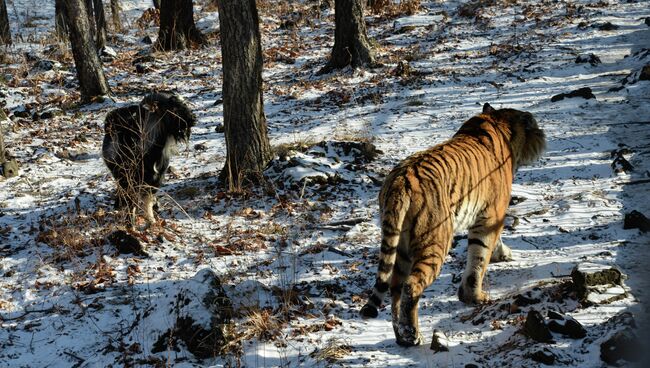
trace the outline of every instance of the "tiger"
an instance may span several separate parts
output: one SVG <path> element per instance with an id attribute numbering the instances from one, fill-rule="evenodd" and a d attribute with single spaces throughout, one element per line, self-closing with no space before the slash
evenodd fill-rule
<path id="1" fill-rule="evenodd" d="M 467 304 L 485 303 L 488 297 L 482 286 L 488 263 L 511 259 L 511 250 L 500 238 L 511 193 L 513 177 L 519 167 L 533 162 L 540 158 L 546 147 L 545 135 L 531 113 L 508 108 L 495 109 L 487 102 L 483 107 L 482 113 L 467 120 L 450 140 L 409 156 L 401 162 L 387 175 L 379 194 L 380 220 L 382 237 L 376 281 L 370 298 L 360 311 L 362 318 L 376 318 L 386 292 L 390 290 L 392 298 L 391 309 L 393 327 L 397 343 L 402 346 L 414 346 L 422 343 L 418 319 L 418 302 L 423 292 L 438 276 L 445 258 L 449 251 L 455 233 L 468 230 L 467 262 L 458 291 L 459 300 Z"/>

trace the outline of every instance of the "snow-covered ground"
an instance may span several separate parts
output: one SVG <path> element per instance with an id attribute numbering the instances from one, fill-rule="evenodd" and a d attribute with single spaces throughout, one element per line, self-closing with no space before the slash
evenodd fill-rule
<path id="1" fill-rule="evenodd" d="M 216 178 L 225 158 L 221 96 L 221 61 L 216 10 L 195 0 L 195 19 L 212 43 L 202 50 L 152 54 L 156 60 L 141 63 L 147 73 L 138 74 L 132 61 L 151 48 L 141 40 L 148 34 L 155 41 L 157 28 L 136 21 L 151 2 L 142 0 L 121 0 L 126 32 L 108 37 L 118 56 L 103 63 L 115 99 L 80 107 L 69 46 L 53 37 L 53 3 L 30 0 L 7 0 L 15 44 L 6 50 L 0 73 L 0 99 L 10 119 L 1 122 L 8 150 L 21 164 L 21 176 L 0 181 L 0 367 L 189 366 L 403 366 L 488 367 L 541 365 L 529 356 L 545 348 L 553 353 L 556 366 L 601 367 L 600 345 L 625 326 L 624 312 L 635 315 L 638 335 L 643 335 L 648 304 L 650 239 L 637 229 L 623 230 L 623 216 L 634 209 L 650 217 L 650 81 L 638 79 L 642 68 L 650 63 L 650 2 L 638 1 L 482 1 L 480 7 L 470 8 L 465 1 L 423 1 L 417 14 L 366 17 L 382 68 L 340 71 L 316 77 L 333 44 L 333 11 L 320 1 L 258 1 L 265 59 L 265 107 L 271 142 L 289 163 L 278 159 L 268 171 L 270 182 L 264 188 L 243 194 L 223 192 Z M 463 239 L 452 250 L 441 273 L 420 302 L 420 324 L 427 343 L 436 329 L 446 334 L 449 352 L 432 352 L 427 344 L 406 349 L 395 345 L 388 306 L 372 321 L 357 317 L 375 277 L 379 240 L 377 195 L 382 177 L 403 157 L 449 138 L 463 121 L 480 112 L 483 103 L 532 111 L 548 137 L 548 150 L 540 161 L 517 173 L 504 239 L 513 249 L 514 261 L 491 265 L 484 285 L 493 302 L 477 307 L 463 305 L 455 296 L 467 249 Z M 124 219 L 112 210 L 113 182 L 99 155 L 105 115 L 110 109 L 140 100 L 150 90 L 173 90 L 187 97 L 200 120 L 186 149 L 172 160 L 173 169 L 159 195 L 161 224 L 131 233 L 145 245 L 147 256 L 119 253 L 109 239 L 114 230 L 124 229 Z M 626 276 L 624 298 L 596 305 L 579 304 L 570 286 L 572 268 L 585 263 L 617 266 Z M 530 309 L 568 314 L 585 326 L 587 336 L 576 340 L 554 333 L 554 343 L 537 343 L 520 332 Z M 570 98 L 551 103 L 551 96 L 589 86 L 596 99 Z M 614 171 L 615 149 L 634 166 L 634 170 Z M 577 56 L 594 53 L 602 63 L 575 63 Z M 377 156 L 359 154 L 369 142 L 381 151 Z M 51 70 L 34 66 L 44 59 L 61 62 Z M 53 108 L 61 115 L 33 117 Z"/>

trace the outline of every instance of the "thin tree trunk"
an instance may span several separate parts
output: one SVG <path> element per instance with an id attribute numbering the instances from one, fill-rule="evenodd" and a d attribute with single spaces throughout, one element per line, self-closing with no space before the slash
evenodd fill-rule
<path id="1" fill-rule="evenodd" d="M 92 40 L 94 41 L 96 36 L 96 27 L 94 15 L 93 10 L 93 0 L 85 0 L 85 1 L 87 16 L 89 23 L 89 33 Z M 70 0 L 66 0 L 67 3 Z"/>
<path id="2" fill-rule="evenodd" d="M 68 29 L 66 15 L 65 4 L 65 0 L 55 0 L 55 27 L 56 33 L 59 38 L 66 38 L 67 36 Z"/>
<path id="3" fill-rule="evenodd" d="M 120 5 L 119 0 L 110 0 L 111 14 L 112 21 L 115 33 L 116 32 L 120 32 L 122 31 L 122 27 L 120 19 L 120 15 L 121 9 Z"/>
<path id="4" fill-rule="evenodd" d="M 88 12 L 84 0 L 66 0 L 66 16 L 67 14 L 70 41 L 80 86 L 82 101 L 87 102 L 91 101 L 95 97 L 110 94 L 110 89 L 106 80 L 90 31 L 90 25 L 92 18 L 88 16 Z"/>
<path id="5" fill-rule="evenodd" d="M 367 35 L 365 21 L 363 17 L 363 9 L 362 0 L 335 0 L 335 42 L 329 62 L 319 73 L 323 73 L 350 65 L 357 67 L 367 64 L 374 64 L 374 56 Z"/>
<path id="6" fill-rule="evenodd" d="M 8 45 L 12 43 L 11 34 L 9 24 L 8 14 L 5 0 L 0 0 L 0 45 Z"/>
<path id="7" fill-rule="evenodd" d="M 95 41 L 97 50 L 102 50 L 106 45 L 107 34 L 105 13 L 102 0 L 93 0 L 93 10 L 95 22 L 96 30 L 96 34 Z"/>
<path id="8" fill-rule="evenodd" d="M 224 125 L 227 151 L 226 163 L 219 178 L 227 181 L 231 190 L 241 188 L 244 180 L 259 181 L 262 177 L 262 173 L 271 158 L 271 153 L 263 107 L 262 82 L 262 70 L 263 62 L 260 39 L 259 20 L 255 0 L 220 0 L 219 5 L 220 35 L 222 44 Z"/>
<path id="9" fill-rule="evenodd" d="M 193 9 L 192 0 L 161 0 L 160 9 L 160 22 L 159 35 L 157 45 L 160 49 L 168 51 L 184 49 L 192 47 L 202 46 L 207 42 L 204 35 L 196 28 L 193 16 Z"/>

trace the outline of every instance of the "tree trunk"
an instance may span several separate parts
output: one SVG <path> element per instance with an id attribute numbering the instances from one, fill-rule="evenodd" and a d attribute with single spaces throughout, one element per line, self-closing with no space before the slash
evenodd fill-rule
<path id="1" fill-rule="evenodd" d="M 65 0 L 55 0 L 55 27 L 56 33 L 59 38 L 67 38 L 68 29 L 66 15 L 65 4 Z"/>
<path id="2" fill-rule="evenodd" d="M 157 47 L 165 51 L 183 49 L 202 46 L 207 42 L 203 34 L 196 28 L 193 17 L 193 9 L 192 0 L 162 0 L 160 6 L 160 22 L 159 35 L 157 43 Z"/>
<path id="3" fill-rule="evenodd" d="M 96 35 L 95 20 L 93 10 L 93 0 L 85 0 L 85 1 L 87 16 L 89 23 L 89 33 L 90 37 L 94 42 Z M 66 3 L 70 1 L 66 0 Z"/>
<path id="4" fill-rule="evenodd" d="M 108 94 L 110 93 L 110 89 L 106 80 L 99 57 L 96 51 L 95 44 L 90 33 L 90 25 L 92 18 L 88 16 L 88 12 L 84 0 L 66 0 L 66 14 L 68 21 L 69 35 L 78 78 L 80 85 L 82 101 L 87 102 L 91 101 L 95 97 Z"/>
<path id="5" fill-rule="evenodd" d="M 319 73 L 325 73 L 335 69 L 342 68 L 348 65 L 355 67 L 374 63 L 374 56 L 368 39 L 363 12 L 362 0 L 335 0 L 335 42 L 329 62 Z"/>
<path id="6" fill-rule="evenodd" d="M 120 19 L 120 15 L 121 8 L 119 2 L 119 0 L 110 0 L 111 13 L 112 21 L 115 33 L 116 32 L 120 32 L 122 31 L 122 27 Z"/>
<path id="7" fill-rule="evenodd" d="M 152 1 L 155 9 L 160 9 L 161 4 L 159 3 L 162 1 L 158 0 L 154 0 Z"/>
<path id="8" fill-rule="evenodd" d="M 263 60 L 260 40 L 259 21 L 255 0 L 220 0 L 219 5 L 220 34 L 222 46 L 224 123 L 227 153 L 226 163 L 220 175 L 221 179 L 228 182 L 231 190 L 241 189 L 244 180 L 256 182 L 262 178 L 262 173 L 271 158 L 271 153 L 263 107 L 262 82 L 262 70 Z"/>
<path id="9" fill-rule="evenodd" d="M 106 45 L 107 34 L 106 25 L 105 13 L 102 0 L 93 0 L 93 10 L 96 29 L 95 39 L 96 49 L 101 51 Z"/>
<path id="10" fill-rule="evenodd" d="M 0 0 L 0 45 L 8 45 L 12 43 L 7 9 L 5 0 Z"/>

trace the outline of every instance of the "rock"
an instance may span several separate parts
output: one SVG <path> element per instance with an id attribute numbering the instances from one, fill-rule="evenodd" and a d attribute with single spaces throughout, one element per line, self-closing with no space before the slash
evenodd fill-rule
<path id="1" fill-rule="evenodd" d="M 611 23 L 612 22 L 607 22 L 598 26 L 598 29 L 604 31 L 610 31 L 619 29 L 619 26 Z"/>
<path id="2" fill-rule="evenodd" d="M 584 54 L 578 55 L 575 61 L 575 63 L 579 64 L 582 63 L 588 63 L 594 66 L 601 63 L 601 62 L 600 58 L 592 53 L 588 54 Z"/>
<path id="3" fill-rule="evenodd" d="M 546 325 L 543 317 L 541 313 L 535 310 L 530 310 L 525 321 L 523 331 L 527 336 L 537 341 L 542 342 L 547 342 L 551 343 L 554 342 L 552 335 L 549 329 Z"/>
<path id="4" fill-rule="evenodd" d="M 12 159 L 4 162 L 0 164 L 1 173 L 5 178 L 9 178 L 17 176 L 19 172 L 19 169 L 17 161 Z"/>
<path id="5" fill-rule="evenodd" d="M 115 246 L 120 254 L 133 254 L 141 256 L 147 256 L 147 254 L 144 250 L 144 248 L 139 240 L 132 235 L 123 230 L 117 230 L 110 234 L 109 234 L 107 238 L 111 245 Z"/>
<path id="6" fill-rule="evenodd" d="M 225 133 L 225 127 L 223 123 L 219 123 L 221 124 L 216 124 L 215 128 L 215 132 L 218 133 Z"/>
<path id="7" fill-rule="evenodd" d="M 61 64 L 57 61 L 51 60 L 42 59 L 35 62 L 32 68 L 33 71 L 48 71 L 61 68 Z"/>
<path id="8" fill-rule="evenodd" d="M 57 116 L 63 115 L 63 110 L 56 108 L 50 108 L 40 113 L 39 118 L 42 119 L 50 119 Z"/>
<path id="9" fill-rule="evenodd" d="M 616 156 L 611 165 L 613 171 L 618 174 L 618 173 L 622 173 L 629 172 L 633 171 L 634 169 L 633 165 L 623 156 L 621 155 L 617 155 L 619 156 Z"/>
<path id="10" fill-rule="evenodd" d="M 142 43 L 150 45 L 154 43 L 153 42 L 150 36 L 148 35 L 146 35 L 141 41 Z"/>
<path id="11" fill-rule="evenodd" d="M 650 27 L 650 17 L 646 17 L 644 22 L 645 22 L 646 25 Z"/>
<path id="12" fill-rule="evenodd" d="M 525 296 L 521 294 L 519 294 L 515 296 L 514 300 L 514 304 L 516 304 L 516 306 L 521 307 L 539 303 L 541 299 L 535 298 L 530 298 Z"/>
<path id="13" fill-rule="evenodd" d="M 594 263 L 583 263 L 578 265 L 572 270 L 571 275 L 573 281 L 573 285 L 578 294 L 581 299 L 588 295 L 590 287 L 604 285 L 622 285 L 622 273 L 617 269 L 613 267 Z"/>
<path id="14" fill-rule="evenodd" d="M 577 90 L 572 91 L 568 93 L 563 93 L 556 95 L 551 98 L 551 102 L 555 102 L 560 101 L 566 98 L 570 98 L 581 97 L 585 99 L 594 99 L 596 98 L 592 91 L 590 87 L 584 87 Z"/>
<path id="15" fill-rule="evenodd" d="M 100 54 L 102 56 L 116 58 L 118 54 L 117 53 L 114 49 L 109 46 L 105 46 L 101 49 Z"/>
<path id="16" fill-rule="evenodd" d="M 434 328 L 433 334 L 432 343 L 431 341 L 430 349 L 436 352 L 445 352 L 449 351 L 449 342 L 445 335 L 442 331 L 435 329 Z"/>
<path id="17" fill-rule="evenodd" d="M 135 58 L 132 62 L 132 66 L 133 65 L 144 63 L 151 63 L 156 61 L 155 57 L 149 54 L 146 54 Z"/>
<path id="18" fill-rule="evenodd" d="M 554 354 L 549 350 L 545 348 L 537 351 L 531 354 L 530 353 L 530 358 L 535 361 L 546 365 L 553 365 L 556 359 L 555 354 Z"/>
<path id="19" fill-rule="evenodd" d="M 606 323 L 607 325 L 618 326 L 622 326 L 636 328 L 637 326 L 634 316 L 631 312 L 622 312 L 615 315 L 607 320 Z"/>
<path id="20" fill-rule="evenodd" d="M 29 108 L 23 105 L 24 106 L 19 106 L 15 111 L 14 109 L 13 114 L 15 117 L 22 118 L 27 118 L 31 116 L 31 113 Z"/>
<path id="21" fill-rule="evenodd" d="M 639 76 L 638 80 L 650 80 L 650 64 L 646 64 L 642 69 Z"/>
<path id="22" fill-rule="evenodd" d="M 625 215 L 623 229 L 639 229 L 643 232 L 647 232 L 650 228 L 650 220 L 643 214 L 635 210 Z"/>
<path id="23" fill-rule="evenodd" d="M 574 339 L 580 339 L 586 337 L 586 330 L 578 321 L 573 318 L 569 316 L 564 316 L 556 312 L 548 311 L 548 316 L 551 320 L 547 325 L 550 330 L 557 333 L 567 336 Z"/>
<path id="24" fill-rule="evenodd" d="M 480 367 L 476 364 L 472 363 L 469 363 L 465 365 L 464 368 L 478 368 Z"/>
<path id="25" fill-rule="evenodd" d="M 210 358 L 227 353 L 224 349 L 233 339 L 231 335 L 232 329 L 230 325 L 233 313 L 232 302 L 226 293 L 218 276 L 211 269 L 205 268 L 197 272 L 188 285 L 179 291 L 174 298 L 175 303 L 168 315 L 177 317 L 170 328 L 166 329 L 156 338 L 151 351 L 155 353 L 170 351 L 178 348 L 181 343 L 197 358 L 201 359 Z"/>
<path id="26" fill-rule="evenodd" d="M 596 286 L 589 288 L 589 292 L 583 300 L 584 303 L 588 305 L 599 304 L 608 304 L 613 302 L 619 300 L 623 299 L 627 297 L 627 293 L 625 289 L 621 286 L 616 285 L 614 286 L 602 286 Z"/>
<path id="27" fill-rule="evenodd" d="M 607 340 L 600 345 L 600 358 L 605 362 L 609 364 L 616 365 L 619 360 L 634 362 L 639 360 L 642 354 L 643 348 L 637 336 L 630 328 L 627 328 L 617 332 Z"/>
<path id="28" fill-rule="evenodd" d="M 149 67 L 142 64 L 136 64 L 135 67 L 136 73 L 140 74 L 144 74 L 149 72 L 152 70 Z"/>

